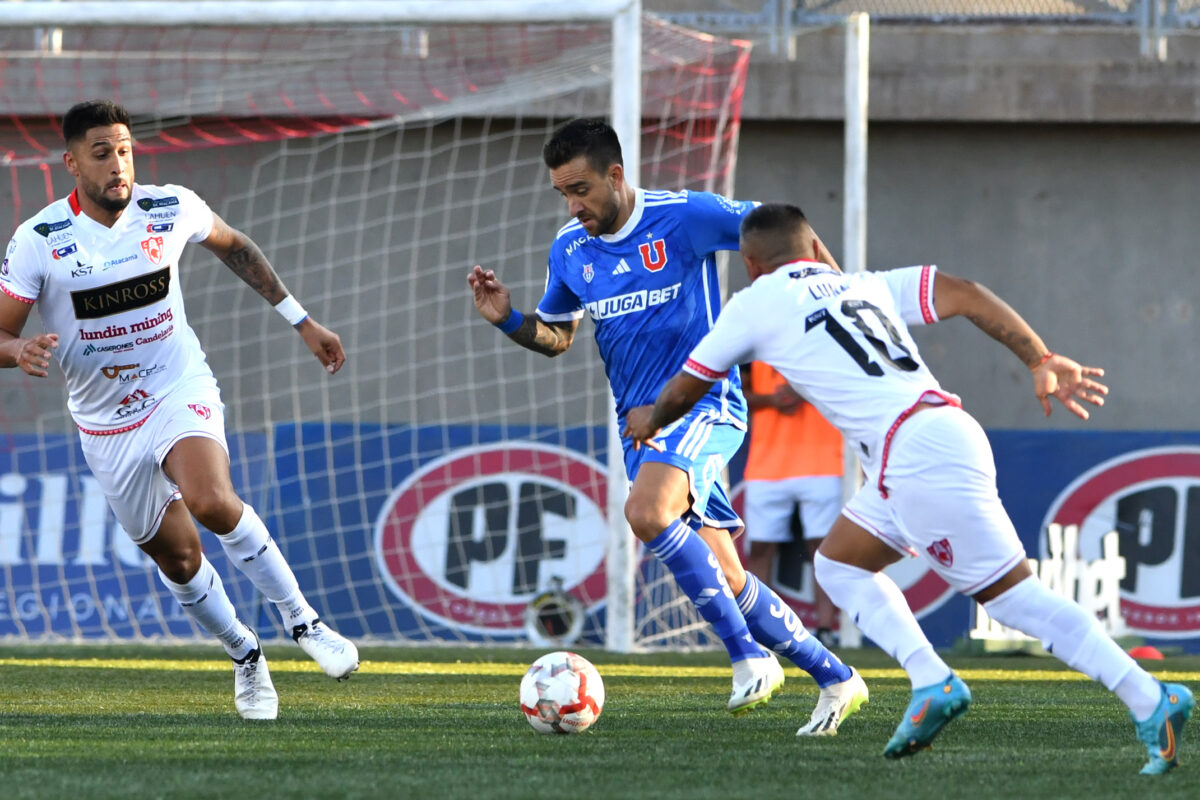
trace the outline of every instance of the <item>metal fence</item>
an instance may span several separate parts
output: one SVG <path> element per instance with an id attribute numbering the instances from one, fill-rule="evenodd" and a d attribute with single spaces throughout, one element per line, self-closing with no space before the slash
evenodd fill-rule
<path id="1" fill-rule="evenodd" d="M 802 29 L 842 23 L 851 13 L 866 12 L 874 24 L 895 25 L 931 25 L 1044 24 L 1122 26 L 1138 29 L 1141 38 L 1143 56 L 1165 59 L 1165 37 L 1189 29 L 1200 28 L 1200 0 L 745 0 L 741 3 L 707 0 L 645 0 L 646 9 L 680 25 L 717 32 L 736 34 L 762 42 L 771 54 L 791 56 L 795 37 Z"/>

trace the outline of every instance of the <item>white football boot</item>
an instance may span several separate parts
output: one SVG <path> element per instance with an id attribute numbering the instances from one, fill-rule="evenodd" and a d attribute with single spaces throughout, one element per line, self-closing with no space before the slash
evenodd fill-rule
<path id="1" fill-rule="evenodd" d="M 259 644 L 241 660 L 234 659 L 233 664 L 235 683 L 235 705 L 240 716 L 245 719 L 272 720 L 277 718 L 278 710 L 278 696 L 271 680 L 266 660 Z"/>
<path id="2" fill-rule="evenodd" d="M 327 675 L 341 681 L 349 678 L 351 673 L 359 668 L 359 658 L 356 646 L 347 639 L 334 631 L 316 618 L 312 623 L 294 626 L 292 632 L 293 638 L 299 645 L 322 669 Z"/>
<path id="3" fill-rule="evenodd" d="M 817 705 L 809 722 L 797 731 L 797 736 L 835 736 L 841 721 L 853 714 L 869 701 L 869 693 L 866 685 L 856 669 L 851 667 L 851 677 L 845 681 L 821 689 Z"/>
<path id="4" fill-rule="evenodd" d="M 733 689 L 727 708 L 736 716 L 767 704 L 774 692 L 783 686 L 785 678 L 783 670 L 774 654 L 764 650 L 766 657 L 746 659 L 734 664 L 734 674 Z"/>

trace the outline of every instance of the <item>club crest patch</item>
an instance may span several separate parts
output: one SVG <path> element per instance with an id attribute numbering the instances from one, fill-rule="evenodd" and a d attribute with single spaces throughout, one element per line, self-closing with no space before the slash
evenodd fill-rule
<path id="1" fill-rule="evenodd" d="M 953 552 L 948 539 L 942 539 L 931 544 L 927 550 L 939 563 L 946 567 L 953 566 Z"/>
<path id="2" fill-rule="evenodd" d="M 141 241 L 141 248 L 145 254 L 154 265 L 160 265 L 163 257 L 163 253 L 164 241 L 162 236 L 153 236 Z"/>

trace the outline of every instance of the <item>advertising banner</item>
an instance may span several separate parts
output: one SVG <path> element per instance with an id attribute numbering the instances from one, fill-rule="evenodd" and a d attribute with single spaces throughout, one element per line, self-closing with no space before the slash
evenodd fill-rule
<path id="1" fill-rule="evenodd" d="M 115 520 L 98 482 L 88 469 L 76 436 L 9 435 L 6 449 L 0 452 L 0 635 L 33 638 L 122 638 L 193 635 L 191 624 L 159 579 L 156 567 L 131 541 Z M 229 437 L 234 485 L 243 499 L 262 509 L 267 500 L 262 491 L 270 472 L 266 436 L 247 434 Z M 222 576 L 230 597 L 242 613 L 250 615 L 258 602 L 253 585 L 227 563 L 222 549 L 214 543 L 209 533 L 202 533 L 207 555 Z"/>
<path id="2" fill-rule="evenodd" d="M 524 639 L 524 611 L 530 600 L 553 584 L 577 599 L 585 612 L 584 642 L 603 641 L 606 528 L 605 430 L 598 428 L 438 427 L 290 424 L 277 426 L 272 437 L 245 433 L 230 437 L 235 487 L 261 512 L 314 605 L 352 637 L 501 641 Z M 1200 433 L 991 431 L 1000 494 L 1030 557 L 1044 556 L 1047 525 L 1078 525 L 1081 557 L 1098 558 L 1101 535 L 1115 529 L 1127 569 L 1121 583 L 1121 606 L 1129 631 L 1154 643 L 1200 653 Z M 102 638 L 192 635 L 194 630 L 159 582 L 156 569 L 119 529 L 82 457 L 75 437 L 11 436 L 0 463 L 0 636 Z M 935 645 L 946 647 L 965 636 L 971 625 L 971 602 L 953 593 L 923 559 L 908 559 L 890 569 Z M 267 637 L 280 634 L 274 611 L 266 607 L 207 532 L 204 545 L 239 610 Z M 773 584 L 811 627 L 813 621 L 811 568 L 800 547 L 783 549 Z M 731 465 L 734 505 L 740 509 L 740 461 Z"/>
<path id="3" fill-rule="evenodd" d="M 1045 558 L 1047 528 L 1051 523 L 1080 526 L 1079 556 L 1088 561 L 1100 558 L 1100 537 L 1116 529 L 1127 568 L 1121 584 L 1121 607 L 1129 633 L 1159 645 L 1180 647 L 1189 652 L 1200 652 L 1200 433 L 1130 432 L 988 431 L 996 462 L 998 493 L 1030 557 Z M 972 603 L 949 589 L 924 559 L 906 559 L 889 569 L 934 645 L 945 648 L 965 636 L 971 625 Z M 783 547 L 773 585 L 810 627 L 815 623 L 811 564 L 805 560 L 802 546 Z M 740 459 L 731 464 L 735 506 L 740 510 Z"/>

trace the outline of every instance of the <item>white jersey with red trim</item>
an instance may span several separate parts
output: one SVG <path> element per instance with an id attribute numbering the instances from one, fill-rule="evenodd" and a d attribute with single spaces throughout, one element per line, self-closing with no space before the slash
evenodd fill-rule
<path id="1" fill-rule="evenodd" d="M 134 185 L 129 205 L 111 229 L 83 214 L 75 193 L 53 203 L 17 228 L 0 271 L 0 291 L 25 303 L 37 303 L 46 332 L 59 334 L 59 347 L 54 353 L 66 377 L 69 409 L 78 427 L 87 432 L 116 433 L 142 424 L 161 398 L 180 382 L 212 374 L 197 337 L 187 323 L 178 276 L 178 261 L 186 244 L 207 239 L 213 227 L 213 212 L 195 193 L 181 186 Z"/>
<path id="2" fill-rule="evenodd" d="M 957 398 L 945 393 L 920 357 L 907 325 L 937 322 L 933 301 L 934 266 L 916 266 L 887 271 L 843 274 L 819 262 L 801 261 L 780 267 L 734 295 L 712 329 L 693 350 L 684 371 L 706 380 L 716 380 L 737 365 L 756 360 L 770 364 L 853 444 L 872 483 L 877 478 L 890 430 L 905 411 L 923 399 L 957 403 Z"/>

